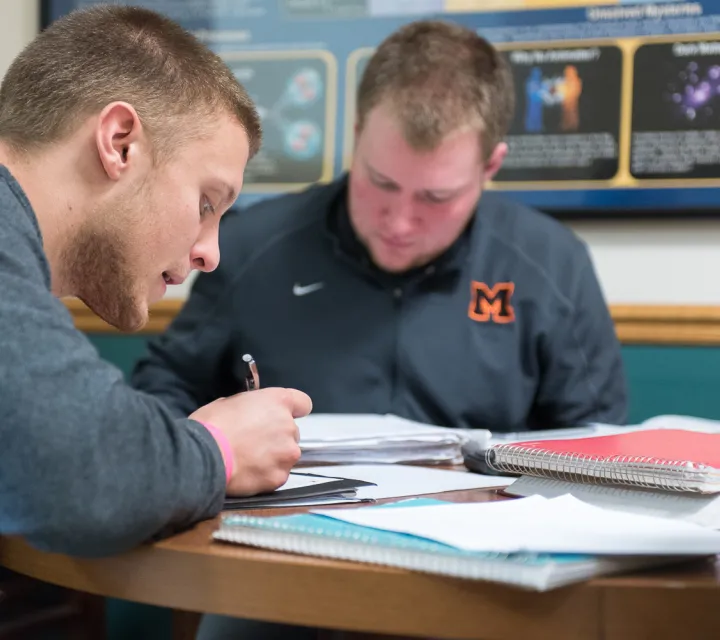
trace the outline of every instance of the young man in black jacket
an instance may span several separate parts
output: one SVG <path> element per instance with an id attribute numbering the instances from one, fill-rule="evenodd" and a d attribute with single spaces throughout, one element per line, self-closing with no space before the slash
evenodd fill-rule
<path id="1" fill-rule="evenodd" d="M 417 23 L 403 28 L 381 45 L 368 65 L 359 90 L 356 150 L 351 171 L 335 182 L 262 202 L 246 211 L 229 213 L 222 222 L 222 265 L 211 274 L 200 274 L 183 309 L 168 331 L 150 345 L 150 355 L 138 364 L 133 384 L 160 397 L 181 416 L 202 404 L 241 389 L 245 369 L 240 356 L 248 351 L 255 357 L 264 384 L 296 386 L 311 395 L 315 412 L 388 412 L 432 424 L 507 431 L 568 426 L 591 422 L 623 423 L 626 418 L 626 390 L 619 344 L 586 246 L 561 223 L 482 188 L 500 167 L 508 148 L 502 140 L 511 118 L 513 97 L 509 72 L 490 45 L 470 31 L 442 23 Z"/>
<path id="2" fill-rule="evenodd" d="M 225 216 L 221 241 L 223 264 L 211 274 L 200 274 L 187 303 L 168 331 L 153 343 L 134 373 L 134 385 L 161 398 L 181 417 L 212 399 L 241 390 L 245 372 L 242 353 L 253 353 L 265 384 L 295 386 L 311 395 L 315 412 L 362 412 L 391 413 L 431 424 L 508 431 L 569 426 L 592 422 L 625 423 L 627 402 L 620 348 L 587 248 L 562 223 L 483 189 L 500 168 L 508 149 L 503 140 L 511 120 L 514 100 L 510 71 L 490 44 L 468 29 L 432 20 L 404 26 L 379 46 L 366 69 L 358 93 L 355 153 L 350 173 L 331 183 L 263 202 L 246 211 Z M 285 637 L 291 630 L 209 616 L 201 628 L 200 638 Z"/>

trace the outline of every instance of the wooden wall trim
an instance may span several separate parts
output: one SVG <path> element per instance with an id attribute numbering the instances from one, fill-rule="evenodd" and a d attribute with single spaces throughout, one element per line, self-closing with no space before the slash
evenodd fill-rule
<path id="1" fill-rule="evenodd" d="M 654 305 L 611 305 L 611 314 L 615 322 L 619 339 L 625 344 L 696 345 L 720 345 L 720 306 Z M 77 328 L 88 333 L 119 333 L 115 329 L 99 318 L 78 299 L 66 299 L 65 303 L 72 314 Z M 165 299 L 151 307 L 149 323 L 139 333 L 149 334 L 161 332 L 169 325 L 184 303 L 184 299 Z"/>
<path id="2" fill-rule="evenodd" d="M 611 312 L 620 341 L 625 344 L 705 345 L 720 345 L 720 306 L 656 305 L 611 305 Z"/>

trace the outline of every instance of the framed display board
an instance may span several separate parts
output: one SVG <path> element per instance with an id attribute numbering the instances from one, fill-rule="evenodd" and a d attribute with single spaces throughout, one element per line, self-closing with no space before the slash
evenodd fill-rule
<path id="1" fill-rule="evenodd" d="M 180 22 L 223 56 L 257 102 L 263 121 L 265 145 L 248 166 L 241 204 L 283 191 L 300 189 L 313 182 L 331 180 L 347 168 L 352 155 L 355 91 L 367 60 L 380 41 L 405 22 L 430 17 L 456 21 L 476 30 L 495 44 L 509 60 L 514 76 L 518 107 L 507 139 L 510 149 L 506 162 L 489 188 L 508 192 L 513 198 L 559 216 L 674 216 L 717 215 L 720 211 L 720 0 L 632 2 L 599 0 L 136 0 L 129 3 L 157 10 Z M 43 0 L 42 27 L 72 9 L 93 4 L 93 0 Z"/>

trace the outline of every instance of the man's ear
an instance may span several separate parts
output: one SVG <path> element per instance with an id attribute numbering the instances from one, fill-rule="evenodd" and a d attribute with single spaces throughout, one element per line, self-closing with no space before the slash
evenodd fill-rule
<path id="1" fill-rule="evenodd" d="M 114 102 L 107 105 L 101 112 L 98 118 L 95 131 L 95 140 L 100 161 L 108 177 L 113 180 L 118 180 L 136 158 L 143 136 L 143 127 L 137 112 L 130 104 L 123 102 Z"/>
<path id="2" fill-rule="evenodd" d="M 508 146 L 505 142 L 501 142 L 494 149 L 490 157 L 486 162 L 484 168 L 484 177 L 485 181 L 491 181 L 500 169 L 508 151 Z"/>

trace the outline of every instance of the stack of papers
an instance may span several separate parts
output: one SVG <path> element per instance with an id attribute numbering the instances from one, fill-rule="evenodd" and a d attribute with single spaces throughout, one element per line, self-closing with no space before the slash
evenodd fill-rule
<path id="1" fill-rule="evenodd" d="M 300 430 L 301 464 L 350 463 L 401 463 L 406 462 L 428 464 L 460 464 L 463 460 L 461 449 L 463 443 L 470 437 L 466 431 L 423 424 L 391 415 L 365 414 L 311 414 L 296 421 Z M 490 431 L 478 430 L 472 433 L 472 438 L 487 441 L 490 437 Z"/>

